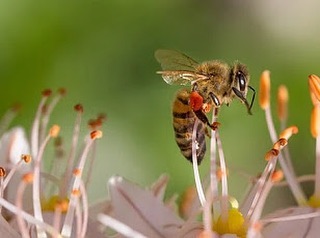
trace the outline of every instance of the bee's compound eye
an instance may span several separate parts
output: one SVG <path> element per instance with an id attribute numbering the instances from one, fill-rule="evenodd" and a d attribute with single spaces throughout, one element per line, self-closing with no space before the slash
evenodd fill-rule
<path id="1" fill-rule="evenodd" d="M 246 78 L 244 74 L 240 71 L 238 72 L 237 73 L 236 78 L 237 78 L 239 85 L 240 92 L 241 91 L 245 91 L 246 87 Z"/>

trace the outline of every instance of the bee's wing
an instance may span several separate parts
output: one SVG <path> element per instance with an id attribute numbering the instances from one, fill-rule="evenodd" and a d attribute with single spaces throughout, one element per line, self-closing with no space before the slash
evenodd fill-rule
<path id="1" fill-rule="evenodd" d="M 156 60 L 160 63 L 163 70 L 179 70 L 194 71 L 198 63 L 194 60 L 186 55 L 177 51 L 173 50 L 172 50 L 159 49 L 155 51 L 155 56 Z"/>
<path id="2" fill-rule="evenodd" d="M 170 84 L 171 86 L 172 84 L 179 85 L 185 85 L 190 84 L 194 82 L 202 79 L 206 79 L 207 77 L 203 75 L 197 74 L 192 71 L 178 70 L 169 70 L 165 71 L 158 71 L 157 73 L 162 75 L 162 77 L 166 83 Z"/>
<path id="3" fill-rule="evenodd" d="M 194 72 L 196 67 L 198 66 L 198 63 L 191 58 L 184 54 L 173 50 L 168 50 L 160 49 L 155 52 L 155 57 L 160 64 L 163 70 L 156 73 L 161 74 L 164 80 L 169 84 L 174 84 L 185 85 L 199 79 L 199 75 Z"/>

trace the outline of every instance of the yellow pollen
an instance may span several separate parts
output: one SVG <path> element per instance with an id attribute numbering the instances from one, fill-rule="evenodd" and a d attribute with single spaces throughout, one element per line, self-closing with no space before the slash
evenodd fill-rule
<path id="1" fill-rule="evenodd" d="M 260 106 L 263 110 L 267 109 L 270 105 L 270 71 L 266 70 L 264 70 L 260 78 L 260 83 L 259 98 L 259 102 Z"/>
<path id="2" fill-rule="evenodd" d="M 320 103 L 319 105 L 315 105 L 312 110 L 311 115 L 311 123 L 310 121 L 311 128 L 310 126 L 312 136 L 315 138 L 317 138 L 320 134 Z"/>
<path id="3" fill-rule="evenodd" d="M 92 131 L 90 135 L 93 140 L 101 138 L 103 134 L 102 131 L 98 130 L 94 130 L 96 131 Z"/>
<path id="4" fill-rule="evenodd" d="M 54 125 L 50 128 L 50 132 L 49 133 L 51 137 L 56 138 L 58 135 L 60 131 L 60 126 L 56 125 Z"/>
<path id="5" fill-rule="evenodd" d="M 216 222 L 214 222 L 213 229 L 215 231 L 220 235 L 227 234 L 234 234 L 238 236 L 236 237 L 245 238 L 246 236 L 247 228 L 245 225 L 245 221 L 242 214 L 237 210 L 239 209 L 231 208 L 228 212 L 228 217 L 227 221 L 222 221 L 221 217 L 220 215 Z"/>
<path id="6" fill-rule="evenodd" d="M 320 199 L 315 197 L 315 195 L 313 195 L 309 198 L 308 203 L 308 205 L 314 208 L 319 208 L 320 206 Z"/>
<path id="7" fill-rule="evenodd" d="M 57 195 L 52 195 L 48 201 L 43 200 L 41 203 L 42 205 L 42 211 L 56 211 L 54 210 L 58 207 L 57 206 L 61 209 L 61 212 L 65 213 L 67 210 L 69 202 L 69 199 L 67 198 L 62 198 Z"/>
<path id="8" fill-rule="evenodd" d="M 63 213 L 67 212 L 69 204 L 69 201 L 66 199 L 64 199 L 59 201 L 56 203 L 56 207 L 58 210 L 59 208 L 62 213 Z"/>

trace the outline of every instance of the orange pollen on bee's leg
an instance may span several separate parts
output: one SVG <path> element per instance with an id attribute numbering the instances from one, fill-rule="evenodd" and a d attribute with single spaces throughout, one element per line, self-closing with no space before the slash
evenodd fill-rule
<path id="1" fill-rule="evenodd" d="M 190 99 L 189 104 L 192 109 L 192 110 L 197 111 L 202 109 L 203 103 L 203 99 L 201 95 L 199 93 L 195 92 L 191 92 L 190 97 Z"/>
<path id="2" fill-rule="evenodd" d="M 202 106 L 202 111 L 203 109 L 204 113 L 209 113 L 211 111 L 212 105 L 209 103 L 204 103 Z"/>

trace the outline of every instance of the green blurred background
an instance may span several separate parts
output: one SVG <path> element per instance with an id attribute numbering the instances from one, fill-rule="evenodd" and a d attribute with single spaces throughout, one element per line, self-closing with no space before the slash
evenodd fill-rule
<path id="1" fill-rule="evenodd" d="M 192 166 L 181 155 L 174 141 L 171 120 L 171 103 L 175 92 L 180 87 L 167 85 L 155 72 L 161 68 L 152 55 L 157 48 L 177 49 L 191 56 L 198 61 L 221 59 L 231 63 L 236 59 L 248 65 L 251 75 L 251 85 L 258 90 L 260 73 L 266 68 L 272 72 L 272 92 L 274 96 L 279 84 L 286 84 L 290 92 L 289 124 L 296 124 L 300 130 L 299 135 L 290 140 L 290 148 L 298 174 L 314 172 L 314 143 L 309 132 L 309 117 L 311 106 L 306 77 L 311 73 L 320 74 L 319 60 L 320 50 L 319 3 L 315 1 L 250 1 L 168 0 L 156 1 L 144 0 L 134 1 L 108 0 L 103 1 L 0 1 L 0 75 L 1 81 L 0 112 L 4 112 L 14 101 L 23 102 L 23 110 L 13 124 L 21 124 L 29 130 L 40 97 L 39 92 L 46 88 L 66 87 L 68 94 L 54 112 L 51 122 L 60 124 L 67 145 L 71 134 L 74 117 L 72 106 L 80 101 L 85 106 L 85 121 L 101 112 L 107 113 L 108 120 L 104 127 L 104 137 L 99 142 L 96 164 L 89 192 L 91 202 L 107 196 L 106 182 L 111 175 L 119 174 L 145 186 L 150 185 L 162 172 L 171 175 L 168 194 L 180 193 L 188 186 L 193 184 Z M 232 195 L 240 198 L 249 181 L 238 173 L 244 172 L 254 176 L 262 170 L 265 163 L 264 154 L 271 146 L 263 114 L 256 100 L 252 116 L 248 115 L 244 106 L 235 100 L 228 109 L 225 105 L 220 112 L 221 134 L 225 155 L 231 168 L 230 185 Z M 208 158 L 201 166 L 201 172 L 204 176 L 209 169 Z"/>

